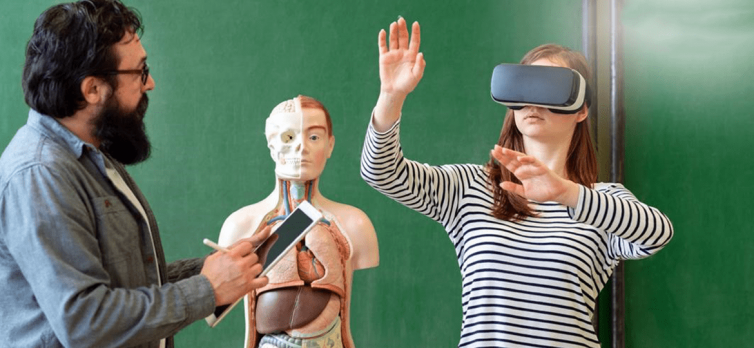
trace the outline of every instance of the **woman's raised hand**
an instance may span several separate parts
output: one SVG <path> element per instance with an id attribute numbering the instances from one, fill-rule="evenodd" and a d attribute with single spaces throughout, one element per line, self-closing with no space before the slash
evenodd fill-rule
<path id="1" fill-rule="evenodd" d="M 381 92 L 391 94 L 404 96 L 411 92 L 422 78 L 426 63 L 421 52 L 419 54 L 420 40 L 420 27 L 417 21 L 413 23 L 410 41 L 406 21 L 402 17 L 389 25 L 389 45 L 387 41 L 387 34 L 383 28 L 378 35 L 380 79 L 381 83 Z"/>
<path id="2" fill-rule="evenodd" d="M 508 181 L 502 182 L 499 187 L 528 199 L 540 202 L 553 201 L 575 208 L 578 202 L 579 190 L 579 185 L 558 175 L 537 159 L 520 152 L 495 145 L 491 153 L 494 158 L 520 180 L 522 184 L 518 184 Z"/>

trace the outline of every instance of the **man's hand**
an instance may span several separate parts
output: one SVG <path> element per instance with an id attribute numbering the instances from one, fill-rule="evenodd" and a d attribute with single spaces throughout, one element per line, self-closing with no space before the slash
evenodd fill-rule
<path id="1" fill-rule="evenodd" d="M 257 278 L 262 270 L 262 265 L 259 261 L 259 257 L 254 251 L 270 234 L 272 228 L 268 227 L 250 238 L 241 239 L 228 248 L 228 251 L 221 251 L 208 256 L 200 273 L 208 278 L 215 292 L 216 306 L 230 304 L 255 289 L 265 286 L 268 282 L 267 277 Z"/>

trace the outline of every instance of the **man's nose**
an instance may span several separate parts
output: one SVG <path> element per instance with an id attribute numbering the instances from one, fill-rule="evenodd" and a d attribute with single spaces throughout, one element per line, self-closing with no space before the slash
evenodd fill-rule
<path id="1" fill-rule="evenodd" d="M 148 76 L 146 85 L 144 86 L 145 92 L 153 90 L 155 87 L 155 81 L 150 73 Z"/>

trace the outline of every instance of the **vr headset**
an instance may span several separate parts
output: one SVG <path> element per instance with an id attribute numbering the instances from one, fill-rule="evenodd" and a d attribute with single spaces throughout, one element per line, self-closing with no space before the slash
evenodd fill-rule
<path id="1" fill-rule="evenodd" d="M 519 110 L 529 105 L 547 108 L 553 113 L 570 114 L 578 112 L 590 99 L 590 91 L 583 76 L 573 69 L 558 67 L 515 64 L 501 64 L 494 67 L 491 83 L 491 95 L 493 100 L 513 110 Z"/>

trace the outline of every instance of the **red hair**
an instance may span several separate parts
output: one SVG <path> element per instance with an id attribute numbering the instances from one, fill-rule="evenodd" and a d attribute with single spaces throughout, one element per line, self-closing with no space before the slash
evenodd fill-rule
<path id="1" fill-rule="evenodd" d="M 327 127 L 328 137 L 333 135 L 332 127 L 332 123 L 330 115 L 328 111 L 322 103 L 314 98 L 308 96 L 300 95 L 297 98 L 299 99 L 302 110 L 304 108 L 320 109 L 325 113 Z"/>

